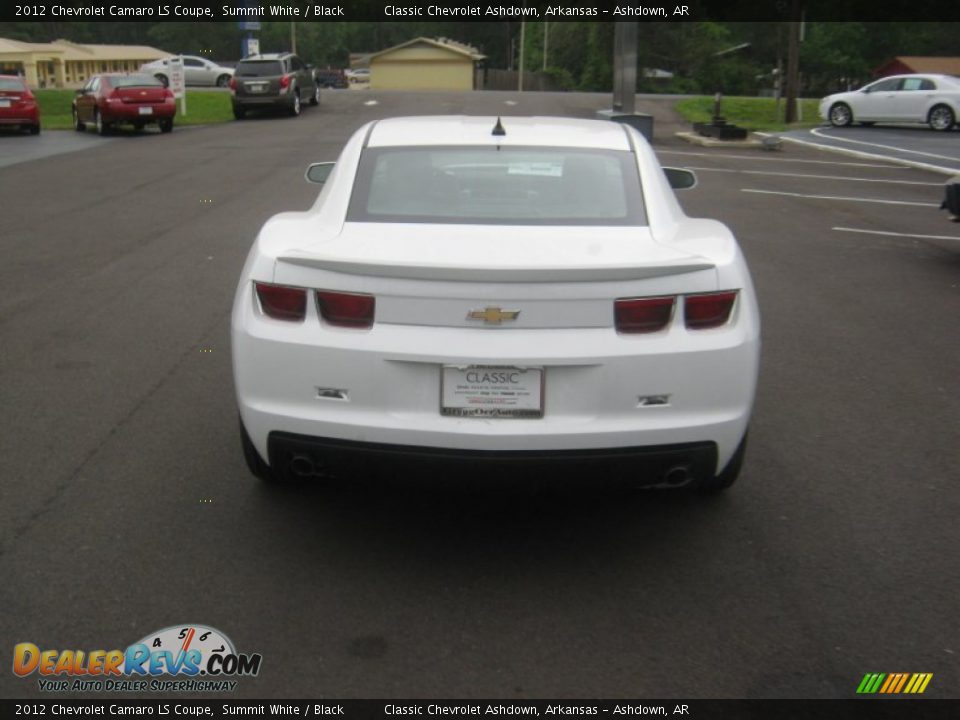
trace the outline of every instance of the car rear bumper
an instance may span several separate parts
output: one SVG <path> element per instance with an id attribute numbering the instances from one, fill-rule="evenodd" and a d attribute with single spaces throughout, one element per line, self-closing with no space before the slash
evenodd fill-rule
<path id="1" fill-rule="evenodd" d="M 36 112 L 32 113 L 27 112 L 15 113 L 4 113 L 0 110 L 0 125 L 34 125 L 39 124 L 39 116 Z"/>
<path id="2" fill-rule="evenodd" d="M 589 476 L 634 482 L 640 485 L 680 486 L 712 478 L 715 473 L 717 449 L 711 442 L 587 450 L 525 451 L 482 451 L 362 442 L 308 436 L 273 431 L 268 438 L 269 466 L 282 477 L 293 479 L 328 476 L 370 468 L 387 469 L 392 472 L 412 472 L 437 475 L 447 473 L 496 479 L 505 475 L 553 474 L 565 477 Z"/>
<path id="3" fill-rule="evenodd" d="M 140 114 L 141 105 L 133 104 L 122 105 L 117 104 L 104 108 L 101 112 L 104 121 L 109 123 L 126 122 L 141 122 L 148 123 L 171 119 L 176 115 L 176 104 L 172 103 L 151 105 L 151 114 Z"/>
<path id="4" fill-rule="evenodd" d="M 239 411 L 254 446 L 264 460 L 270 456 L 268 437 L 275 433 L 337 441 L 422 449 L 426 453 L 535 453 L 551 457 L 570 451 L 600 454 L 667 446 L 709 443 L 715 447 L 713 472 L 725 467 L 746 432 L 753 402 L 759 361 L 759 322 L 752 298 L 739 304 L 736 321 L 728 327 L 692 333 L 679 326 L 657 336 L 620 336 L 611 328 L 493 330 L 377 324 L 369 331 L 324 327 L 317 322 L 289 323 L 264 318 L 254 306 L 251 288 L 243 286 L 236 304 L 232 324 L 233 365 Z M 449 416 L 441 413 L 441 376 L 443 367 L 476 365 L 543 369 L 543 416 L 538 418 L 494 418 Z M 649 398 L 665 398 L 664 403 L 646 403 Z"/>
<path id="5" fill-rule="evenodd" d="M 288 107 L 293 105 L 294 101 L 294 94 L 288 94 L 281 96 L 272 95 L 268 96 L 234 96 L 232 99 L 233 106 L 245 108 L 254 107 Z"/>

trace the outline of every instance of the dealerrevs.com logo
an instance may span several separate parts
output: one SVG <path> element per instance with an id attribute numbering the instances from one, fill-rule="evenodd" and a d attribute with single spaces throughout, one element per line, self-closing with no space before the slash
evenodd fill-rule
<path id="1" fill-rule="evenodd" d="M 100 650 L 43 649 L 28 641 L 14 645 L 13 670 L 17 676 L 26 678 L 36 673 L 40 690 L 53 692 L 70 691 L 138 692 L 151 691 L 233 691 L 239 682 L 233 678 L 259 675 L 262 655 L 237 653 L 232 642 L 220 631 L 204 625 L 191 624 L 169 627 L 148 635 L 125 649 Z"/>

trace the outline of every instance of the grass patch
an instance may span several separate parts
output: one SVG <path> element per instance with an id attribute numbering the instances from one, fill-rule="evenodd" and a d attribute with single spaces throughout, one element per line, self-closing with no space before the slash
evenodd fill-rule
<path id="1" fill-rule="evenodd" d="M 749 130 L 772 131 L 783 131 L 788 129 L 817 126 L 821 122 L 818 113 L 819 99 L 803 99 L 799 102 L 802 121 L 788 125 L 781 121 L 786 102 L 781 100 L 779 118 L 777 112 L 776 101 L 772 98 L 736 97 L 726 97 L 722 99 L 721 114 L 729 122 Z M 696 97 L 679 101 L 675 106 L 677 111 L 689 122 L 708 122 L 712 120 L 714 105 L 714 97 Z"/>
<path id="2" fill-rule="evenodd" d="M 181 114 L 179 101 L 174 125 L 201 125 L 232 121 L 233 117 L 229 93 L 221 91 L 187 91 L 187 115 Z M 71 107 L 76 91 L 59 89 L 40 89 L 34 91 L 41 111 L 41 124 L 44 130 L 72 129 L 72 118 Z"/>

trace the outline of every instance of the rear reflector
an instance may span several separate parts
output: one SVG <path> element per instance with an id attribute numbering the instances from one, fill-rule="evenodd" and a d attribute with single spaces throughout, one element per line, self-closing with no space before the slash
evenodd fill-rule
<path id="1" fill-rule="evenodd" d="M 306 289 L 255 282 L 255 289 L 262 309 L 265 314 L 274 319 L 290 321 L 301 321 L 305 318 L 306 306 Z"/>
<path id="2" fill-rule="evenodd" d="M 318 310 L 324 321 L 332 325 L 344 327 L 359 328 L 370 328 L 374 323 L 375 299 L 374 295 L 334 292 L 321 290 L 316 292 Z"/>
<path id="3" fill-rule="evenodd" d="M 675 301 L 675 297 L 656 297 L 648 298 L 616 299 L 615 304 L 615 323 L 617 331 L 621 333 L 647 333 L 659 331 L 668 325 L 670 321 Z"/>
<path id="4" fill-rule="evenodd" d="M 686 326 L 690 329 L 705 329 L 718 327 L 726 324 L 737 296 L 737 291 L 726 291 L 724 292 L 686 296 L 684 300 L 684 313 Z"/>

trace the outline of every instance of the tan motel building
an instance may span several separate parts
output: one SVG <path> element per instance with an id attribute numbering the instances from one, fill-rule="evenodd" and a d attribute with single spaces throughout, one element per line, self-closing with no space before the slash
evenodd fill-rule
<path id="1" fill-rule="evenodd" d="M 60 39 L 50 43 L 36 43 L 0 38 L 0 74 L 23 75 L 30 88 L 79 88 L 93 75 L 104 72 L 132 72 L 138 70 L 141 65 L 170 55 L 171 54 L 150 46 L 82 44 Z"/>

